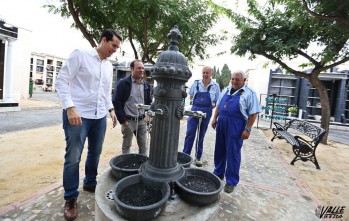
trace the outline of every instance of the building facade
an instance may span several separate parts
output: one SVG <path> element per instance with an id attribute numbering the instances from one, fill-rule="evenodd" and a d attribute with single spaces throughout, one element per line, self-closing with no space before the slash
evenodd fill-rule
<path id="1" fill-rule="evenodd" d="M 31 52 L 30 67 L 30 72 L 29 77 L 33 82 L 33 90 L 37 92 L 48 91 L 55 91 L 55 82 L 61 68 L 65 60 L 64 58 L 59 57 L 52 55 L 41 53 Z"/>
<path id="2" fill-rule="evenodd" d="M 268 105 L 268 97 L 269 99 L 274 95 L 286 102 L 277 102 L 278 107 L 286 106 L 283 108 L 278 108 L 283 112 L 273 110 L 275 115 L 287 115 L 287 108 L 291 106 L 297 106 L 302 112 L 302 117 L 305 118 L 318 120 L 321 115 L 321 104 L 318 92 L 307 79 L 301 78 L 292 74 L 283 73 L 281 69 L 277 68 L 261 75 L 261 71 L 250 70 L 250 75 L 249 84 L 255 82 L 252 87 L 255 88 L 260 98 L 261 105 L 266 109 L 271 106 L 271 101 Z M 319 76 L 320 81 L 326 86 L 330 105 L 331 121 L 341 123 L 349 122 L 349 67 L 346 69 L 333 68 L 325 73 L 321 73 Z"/>
<path id="3" fill-rule="evenodd" d="M 26 29 L 17 27 L 7 23 L 3 20 L 0 20 L 0 112 L 14 110 L 19 110 L 19 102 L 21 98 L 28 98 L 29 82 L 29 69 L 31 45 L 31 38 L 32 32 Z"/>

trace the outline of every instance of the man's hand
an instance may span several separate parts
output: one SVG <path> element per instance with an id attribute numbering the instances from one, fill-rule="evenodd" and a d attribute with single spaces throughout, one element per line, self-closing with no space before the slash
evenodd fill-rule
<path id="1" fill-rule="evenodd" d="M 211 125 L 213 129 L 216 129 L 217 121 L 217 119 L 213 119 Z"/>
<path id="2" fill-rule="evenodd" d="M 75 126 L 81 126 L 82 124 L 82 122 L 81 117 L 79 113 L 75 108 L 76 107 L 70 107 L 66 109 L 68 120 L 70 124 L 70 125 Z"/>
<path id="3" fill-rule="evenodd" d="M 113 124 L 113 129 L 117 124 L 117 118 L 114 110 L 113 109 L 110 113 L 110 116 L 112 120 Z"/>
<path id="4" fill-rule="evenodd" d="M 147 122 L 151 119 L 147 116 L 145 116 L 143 120 L 146 122 Z"/>
<path id="5" fill-rule="evenodd" d="M 240 137 L 244 140 L 249 138 L 251 132 L 249 132 L 245 130 L 244 130 L 242 134 L 242 137 Z"/>

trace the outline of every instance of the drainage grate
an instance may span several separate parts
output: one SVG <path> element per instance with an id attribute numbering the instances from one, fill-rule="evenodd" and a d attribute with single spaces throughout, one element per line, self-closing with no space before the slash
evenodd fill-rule
<path id="1" fill-rule="evenodd" d="M 107 200 L 112 201 L 114 201 L 113 196 L 113 190 L 108 190 L 110 191 L 106 192 L 106 196 Z"/>

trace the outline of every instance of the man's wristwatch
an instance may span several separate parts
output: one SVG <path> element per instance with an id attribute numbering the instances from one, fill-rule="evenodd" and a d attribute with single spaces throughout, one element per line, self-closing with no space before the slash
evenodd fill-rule
<path id="1" fill-rule="evenodd" d="M 111 108 L 110 110 L 109 108 L 109 113 L 111 113 L 114 109 L 115 108 Z"/>
<path id="2" fill-rule="evenodd" d="M 245 131 L 250 132 L 251 132 L 251 128 L 246 127 L 245 130 Z"/>

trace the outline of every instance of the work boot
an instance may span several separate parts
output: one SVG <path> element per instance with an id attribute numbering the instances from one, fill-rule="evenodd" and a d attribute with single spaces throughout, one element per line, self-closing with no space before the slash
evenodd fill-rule
<path id="1" fill-rule="evenodd" d="M 75 198 L 70 199 L 66 200 L 64 207 L 64 218 L 68 221 L 72 221 L 76 219 L 78 213 L 77 212 L 77 199 Z"/>
<path id="2" fill-rule="evenodd" d="M 232 193 L 234 190 L 235 186 L 226 184 L 224 188 L 224 192 L 228 193 Z"/>

